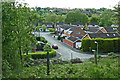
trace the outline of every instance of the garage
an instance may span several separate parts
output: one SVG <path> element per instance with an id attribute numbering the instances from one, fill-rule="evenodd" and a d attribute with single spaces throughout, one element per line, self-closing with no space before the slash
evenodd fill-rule
<path id="1" fill-rule="evenodd" d="M 76 43 L 75 47 L 78 48 L 82 47 L 81 46 L 81 42 L 76 42 Z"/>

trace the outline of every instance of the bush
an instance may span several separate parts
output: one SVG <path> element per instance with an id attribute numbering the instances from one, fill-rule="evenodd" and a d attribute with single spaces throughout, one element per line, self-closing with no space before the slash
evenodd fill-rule
<path id="1" fill-rule="evenodd" d="M 55 32 L 55 29 L 51 28 L 49 28 L 47 29 L 51 32 Z"/>
<path id="2" fill-rule="evenodd" d="M 42 59 L 47 58 L 47 52 L 44 52 L 40 53 L 28 53 L 28 55 L 29 55 L 34 59 Z M 52 49 L 50 53 L 49 51 L 49 58 L 55 57 L 56 55 L 56 50 Z M 24 56 L 26 55 L 25 53 Z"/>
<path id="3" fill-rule="evenodd" d="M 57 40 L 61 40 L 60 34 L 57 38 Z"/>
<path id="4" fill-rule="evenodd" d="M 102 56 L 101 55 L 97 55 L 97 57 L 99 60 Z"/>
<path id="5" fill-rule="evenodd" d="M 117 55 L 113 52 L 111 52 L 107 54 L 109 55 L 107 56 L 115 56 Z"/>
<path id="6" fill-rule="evenodd" d="M 71 59 L 71 62 L 74 63 L 81 63 L 83 62 L 79 59 L 81 58 L 77 58 L 75 59 Z"/>

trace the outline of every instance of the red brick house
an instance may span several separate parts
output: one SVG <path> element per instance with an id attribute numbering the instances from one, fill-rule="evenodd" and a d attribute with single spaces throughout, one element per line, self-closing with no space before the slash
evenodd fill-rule
<path id="1" fill-rule="evenodd" d="M 63 39 L 63 43 L 67 44 L 72 47 L 75 48 L 80 48 L 81 46 L 81 42 L 82 38 L 86 35 L 85 31 L 83 30 L 79 27 L 72 27 L 68 29 L 69 30 L 64 31 L 63 35 L 64 34 L 69 37 L 65 39 Z"/>

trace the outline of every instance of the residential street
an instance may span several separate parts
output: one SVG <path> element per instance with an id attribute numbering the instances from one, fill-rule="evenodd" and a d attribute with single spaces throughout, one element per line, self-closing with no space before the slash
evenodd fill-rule
<path id="1" fill-rule="evenodd" d="M 71 58 L 71 52 L 72 54 L 72 58 L 79 58 L 83 61 L 87 60 L 91 57 L 92 57 L 94 56 L 90 54 L 86 54 L 80 53 L 70 49 L 69 47 L 63 45 L 67 45 L 57 40 L 51 36 L 49 32 L 40 32 L 40 36 L 41 36 L 45 37 L 46 41 L 47 39 L 49 43 L 50 41 L 51 45 L 53 44 L 57 44 L 59 48 L 56 50 L 58 53 L 62 55 L 61 58 L 63 60 L 70 60 Z M 39 32 L 34 33 L 38 36 L 39 36 Z"/>

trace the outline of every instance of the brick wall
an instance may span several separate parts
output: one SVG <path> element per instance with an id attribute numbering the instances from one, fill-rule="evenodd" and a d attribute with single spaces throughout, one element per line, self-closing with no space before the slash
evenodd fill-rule
<path id="1" fill-rule="evenodd" d="M 75 43 L 71 42 L 71 41 L 64 39 L 63 38 L 63 43 L 67 44 L 72 47 L 75 47 Z"/>

